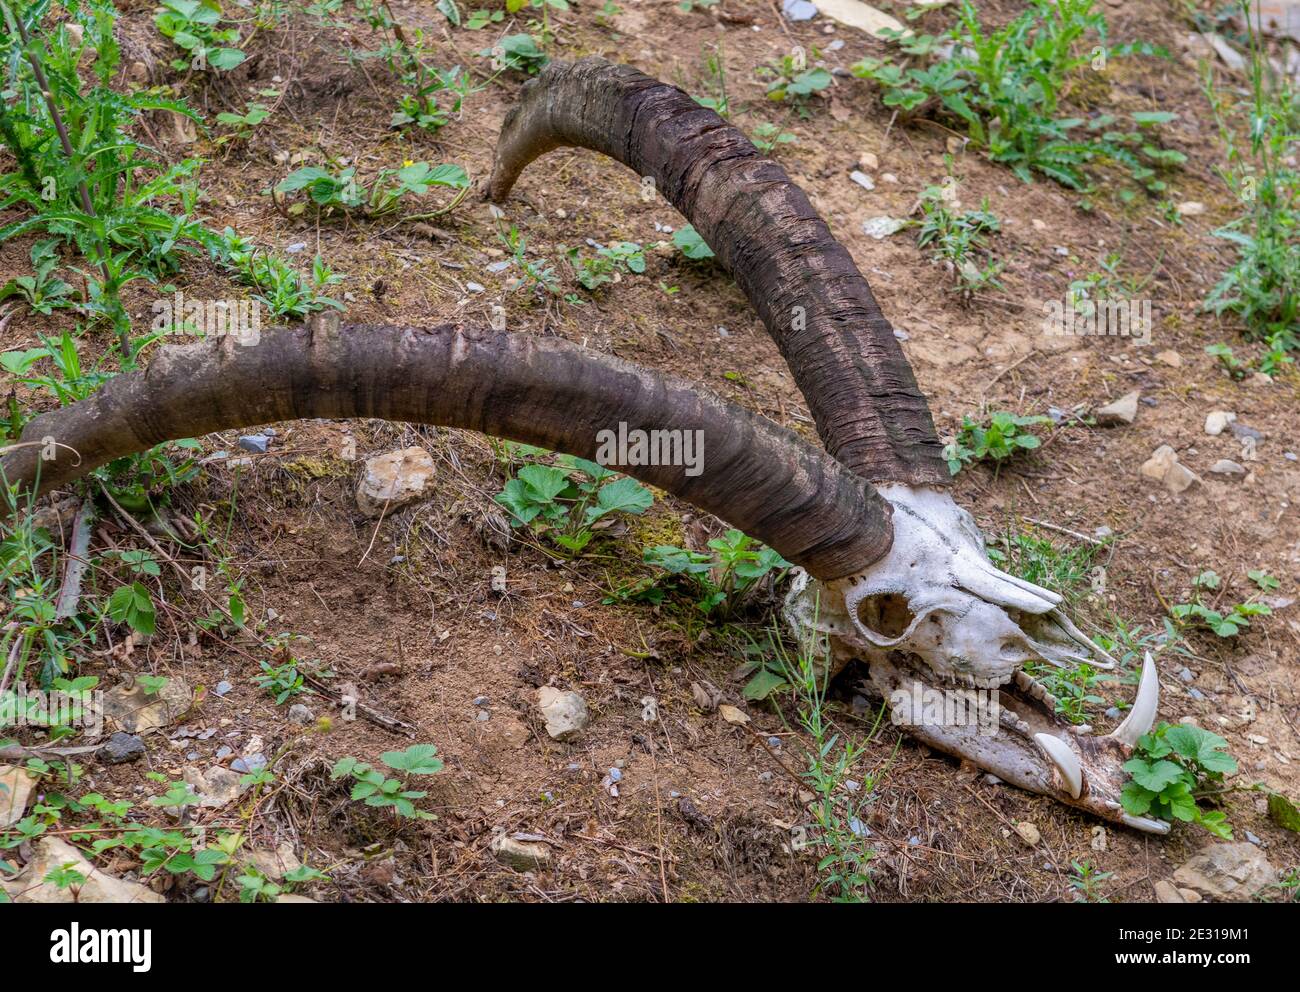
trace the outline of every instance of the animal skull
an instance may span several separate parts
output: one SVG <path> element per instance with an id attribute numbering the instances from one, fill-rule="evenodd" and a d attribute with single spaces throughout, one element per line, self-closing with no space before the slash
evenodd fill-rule
<path id="1" fill-rule="evenodd" d="M 1070 726 L 1056 716 L 1056 700 L 1021 667 L 1028 661 L 1042 660 L 1062 668 L 1085 662 L 1097 668 L 1114 668 L 1115 662 L 1076 628 L 1063 613 L 1061 596 L 997 569 L 989 562 L 982 535 L 970 515 L 941 490 L 887 483 L 877 488 L 893 505 L 894 542 L 889 554 L 864 572 L 824 585 L 800 572 L 786 603 L 786 617 L 800 638 L 818 637 L 839 667 L 854 657 L 870 662 L 870 683 L 893 704 L 895 722 L 907 724 L 911 733 L 932 746 L 970 761 L 1005 781 L 1143 830 L 1165 834 L 1169 824 L 1124 813 L 1119 801 L 1124 776 L 1122 767 L 1137 739 L 1152 727 L 1158 704 L 1158 675 L 1149 653 L 1146 657 L 1137 700 L 1125 722 L 1108 737 L 1090 737 L 1087 728 Z M 984 705 L 996 720 L 927 719 L 914 703 L 935 687 L 973 703 L 978 698 L 971 690 L 984 690 Z"/>

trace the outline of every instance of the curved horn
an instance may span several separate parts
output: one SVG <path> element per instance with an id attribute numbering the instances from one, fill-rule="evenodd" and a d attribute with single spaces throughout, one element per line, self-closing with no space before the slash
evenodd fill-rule
<path id="1" fill-rule="evenodd" d="M 658 189 L 693 224 L 747 296 L 780 349 L 808 403 L 827 451 L 852 470 L 873 482 L 892 481 L 916 485 L 947 485 L 950 481 L 929 409 L 892 329 L 847 250 L 836 241 L 803 192 L 776 163 L 763 157 L 742 133 L 677 88 L 651 78 L 630 67 L 590 58 L 573 63 L 553 62 L 524 87 L 518 102 L 505 118 L 487 194 L 495 201 L 505 200 L 522 170 L 536 157 L 563 145 L 596 150 L 655 180 Z"/>
<path id="2" fill-rule="evenodd" d="M 822 579 L 854 574 L 883 556 L 893 543 L 890 506 L 865 482 L 794 434 L 720 398 L 632 364 L 594 354 L 560 340 L 443 325 L 435 328 L 343 326 L 327 319 L 305 327 L 266 331 L 257 345 L 244 346 L 229 337 L 162 349 L 146 371 L 119 375 L 90 398 L 35 417 L 23 431 L 23 445 L 5 453 L 0 469 L 9 483 L 54 488 L 112 460 L 170 440 L 275 421 L 363 416 L 466 428 L 594 459 L 599 447 L 598 431 L 619 429 L 703 431 L 703 457 L 698 476 L 685 466 L 655 465 L 619 468 L 728 521 Z M 46 439 L 54 442 L 52 461 L 39 458 Z"/>

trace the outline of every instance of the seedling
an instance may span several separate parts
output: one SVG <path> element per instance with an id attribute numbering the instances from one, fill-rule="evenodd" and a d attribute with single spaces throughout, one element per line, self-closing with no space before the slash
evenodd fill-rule
<path id="1" fill-rule="evenodd" d="M 968 465 L 988 460 L 999 462 L 1021 452 L 1038 448 L 1042 442 L 1035 434 L 1023 429 L 1050 423 L 1050 418 L 1043 416 L 1023 416 L 1003 411 L 994 413 L 984 422 L 965 416 L 957 437 L 944 448 L 943 455 L 947 462 L 951 474 L 955 475 Z"/>
<path id="2" fill-rule="evenodd" d="M 1232 830 L 1223 812 L 1203 810 L 1197 801 L 1207 785 L 1222 784 L 1224 775 L 1237 772 L 1237 763 L 1225 750 L 1228 741 L 1211 732 L 1190 724 L 1170 725 L 1161 721 L 1155 729 L 1139 738 L 1132 758 L 1122 766 L 1133 778 L 1124 785 L 1121 801 L 1126 811 L 1135 816 L 1153 816 L 1160 819 L 1199 823 L 1218 837 L 1232 840 Z"/>

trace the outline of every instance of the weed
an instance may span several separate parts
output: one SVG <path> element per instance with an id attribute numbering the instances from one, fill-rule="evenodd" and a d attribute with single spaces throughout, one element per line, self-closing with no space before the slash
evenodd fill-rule
<path id="1" fill-rule="evenodd" d="M 1232 193 L 1240 199 L 1245 210 L 1239 218 L 1213 232 L 1233 245 L 1237 258 L 1206 298 L 1204 306 L 1216 314 L 1231 313 L 1240 319 L 1249 337 L 1265 341 L 1270 353 L 1268 372 L 1291 360 L 1287 353 L 1300 347 L 1300 254 L 1296 249 L 1296 230 L 1300 223 L 1300 173 L 1295 166 L 1294 148 L 1300 137 L 1300 104 L 1293 84 L 1285 74 L 1273 73 L 1256 31 L 1248 2 L 1238 4 L 1249 31 L 1249 67 L 1250 97 L 1247 113 L 1248 145 L 1242 146 L 1233 129 L 1240 98 L 1221 94 L 1208 67 L 1203 70 L 1202 85 L 1226 148 L 1226 167 L 1219 171 Z"/>
<path id="2" fill-rule="evenodd" d="M 1237 763 L 1224 749 L 1228 746 L 1225 739 L 1194 725 L 1182 724 L 1175 726 L 1160 722 L 1155 729 L 1139 738 L 1132 758 L 1122 766 L 1133 777 L 1124 785 L 1121 801 L 1126 811 L 1135 816 L 1149 815 L 1160 819 L 1199 823 L 1218 837 L 1232 840 L 1232 831 L 1223 812 L 1203 810 L 1198 803 L 1198 790 L 1221 783 L 1224 775 L 1237 772 Z"/>
<path id="3" fill-rule="evenodd" d="M 155 25 L 161 33 L 188 54 L 188 58 L 174 59 L 171 64 L 176 71 L 204 71 L 209 67 L 223 71 L 232 69 L 245 62 L 246 54 L 236 46 L 241 38 L 237 25 L 222 26 L 223 18 L 221 7 L 217 0 L 162 0 L 162 7 L 155 16 Z"/>
<path id="4" fill-rule="evenodd" d="M 1100 893 L 1100 886 L 1112 877 L 1114 873 L 1098 871 L 1089 861 L 1071 860 L 1072 877 L 1067 879 L 1067 884 L 1075 891 L 1076 901 L 1088 903 L 1109 903 L 1108 899 Z"/>
<path id="5" fill-rule="evenodd" d="M 401 779 L 387 777 L 383 772 L 369 764 L 350 756 L 342 758 L 335 764 L 330 773 L 331 781 L 349 777 L 354 780 L 350 798 L 372 807 L 393 809 L 398 817 L 426 820 L 436 819 L 435 815 L 415 806 L 415 801 L 427 797 L 427 792 L 408 789 L 411 777 L 432 775 L 442 771 L 444 762 L 435 757 L 437 750 L 433 744 L 416 744 L 403 751 L 390 751 L 381 755 L 381 763 L 401 774 Z"/>
<path id="6" fill-rule="evenodd" d="M 1059 103 L 1080 69 L 1104 67 L 1106 60 L 1135 54 L 1167 56 L 1166 51 L 1146 43 L 1108 47 L 1105 17 L 1090 0 L 1038 0 L 998 31 L 985 28 L 972 0 L 961 0 L 953 27 L 938 37 L 927 35 L 895 36 L 904 54 L 917 58 L 937 56 L 928 67 L 909 67 L 871 57 L 854 65 L 853 74 L 880 84 L 886 105 L 910 116 L 938 116 L 962 128 L 975 145 L 985 149 L 991 160 L 1005 164 L 1025 183 L 1035 171 L 1072 189 L 1088 188 L 1087 166 L 1109 161 L 1121 164 L 1153 194 L 1167 189 L 1155 170 L 1182 163 L 1183 154 L 1157 146 L 1148 130 L 1175 117 L 1165 111 L 1132 114 L 1132 127 L 1117 131 L 1112 114 L 1086 119 L 1059 116 Z"/>
<path id="7" fill-rule="evenodd" d="M 993 413 L 986 420 L 978 421 L 968 416 L 963 417 L 963 423 L 955 439 L 945 446 L 943 453 L 951 474 L 955 475 L 968 465 L 988 460 L 996 462 L 1009 458 L 1019 452 L 1038 448 L 1041 442 L 1037 435 L 1023 429 L 1050 423 L 1050 418 L 1043 416 L 1024 416 L 1003 411 Z"/>
<path id="8" fill-rule="evenodd" d="M 812 643 L 804 645 L 796 658 L 791 658 L 778 637 L 771 640 L 777 652 L 776 661 L 791 688 L 799 728 L 810 738 L 810 745 L 804 749 L 805 767 L 801 777 L 815 797 L 809 806 L 813 818 L 812 833 L 798 837 L 794 846 L 801 848 L 811 846 L 825 851 L 817 866 L 822 877 L 817 890 L 828 892 L 835 902 L 866 902 L 873 883 L 871 863 L 876 853 L 866 839 L 870 832 L 866 825 L 867 809 L 874 797 L 878 776 L 866 773 L 859 782 L 849 778 L 866 754 L 862 746 L 838 732 L 826 712 L 829 657 L 814 651 Z"/>
<path id="9" fill-rule="evenodd" d="M 560 454 L 553 456 L 553 466 L 534 461 L 521 467 L 494 500 L 508 510 L 514 527 L 528 527 L 534 533 L 545 537 L 571 555 L 580 555 L 593 538 L 602 521 L 618 513 L 640 515 L 653 504 L 651 491 L 630 477 L 622 476 L 588 460 Z M 542 450 L 525 446 L 513 446 L 516 451 L 536 457 L 547 454 Z"/>
<path id="10" fill-rule="evenodd" d="M 607 283 L 618 281 L 622 273 L 644 274 L 646 267 L 645 250 L 642 245 L 632 242 L 619 242 L 607 247 L 598 248 L 594 257 L 587 257 L 577 248 L 570 249 L 567 253 L 577 279 L 585 289 L 593 291 Z"/>
<path id="11" fill-rule="evenodd" d="M 920 200 L 923 215 L 918 236 L 918 247 L 930 248 L 932 259 L 945 265 L 955 274 L 961 291 L 968 295 L 990 286 L 1001 288 L 996 276 L 1002 269 L 1002 264 L 991 260 L 986 235 L 1000 232 L 1000 221 L 988 208 L 988 201 L 984 200 L 979 211 L 957 212 L 949 207 L 953 199 L 950 183 L 940 186 L 929 186 L 922 192 Z"/>
<path id="12" fill-rule="evenodd" d="M 795 135 L 784 130 L 778 125 L 767 122 L 762 122 L 755 127 L 751 139 L 758 150 L 767 154 L 772 154 L 779 145 L 797 143 L 797 139 Z"/>
<path id="13" fill-rule="evenodd" d="M 714 252 L 690 223 L 678 228 L 673 232 L 672 240 L 686 258 L 693 260 L 702 260 L 714 257 Z"/>
<path id="14" fill-rule="evenodd" d="M 34 269 L 34 275 L 16 277 L 0 288 L 0 302 L 14 295 L 22 298 L 34 312 L 49 315 L 56 309 L 69 307 L 74 304 L 71 285 L 53 275 L 59 264 L 57 248 L 60 239 L 38 240 L 29 251 Z"/>
<path id="15" fill-rule="evenodd" d="M 1204 591 L 1213 591 L 1220 588 L 1221 578 L 1212 570 L 1207 570 L 1197 575 L 1193 582 L 1195 594 L 1193 602 L 1174 604 L 1170 610 L 1171 616 L 1183 625 L 1208 629 L 1221 638 L 1234 638 L 1251 625 L 1251 618 L 1272 615 L 1271 607 L 1252 596 L 1243 602 L 1233 604 L 1225 610 L 1214 609 L 1204 604 L 1201 597 Z M 1268 587 L 1261 583 L 1261 591 Z"/>

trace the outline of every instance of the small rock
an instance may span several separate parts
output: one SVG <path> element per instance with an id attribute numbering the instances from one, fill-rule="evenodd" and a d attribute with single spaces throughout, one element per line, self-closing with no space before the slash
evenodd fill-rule
<path id="1" fill-rule="evenodd" d="M 33 856 L 21 872 L 10 881 L 7 876 L 0 876 L 0 888 L 4 888 L 16 903 L 58 904 L 71 903 L 165 903 L 165 898 L 141 883 L 123 880 L 108 874 L 104 869 L 91 864 L 78 849 L 57 837 L 43 837 L 36 843 Z M 61 868 L 66 868 L 79 873 L 86 881 L 62 889 L 52 882 L 45 881 L 47 874 Z"/>
<path id="2" fill-rule="evenodd" d="M 0 828 L 9 827 L 23 818 L 32 792 L 37 780 L 24 769 L 16 766 L 6 765 L 0 767 Z"/>
<path id="3" fill-rule="evenodd" d="M 95 754 L 105 764 L 115 765 L 134 761 L 145 755 L 146 751 L 145 745 L 141 737 L 124 732 L 119 731 L 112 734 L 108 740 Z"/>
<path id="4" fill-rule="evenodd" d="M 863 221 L 863 227 L 864 233 L 876 240 L 882 240 L 902 229 L 907 223 L 902 220 L 887 216 L 879 216 Z"/>
<path id="5" fill-rule="evenodd" d="M 1195 674 L 1191 672 L 1189 668 L 1183 667 L 1179 673 L 1179 678 L 1185 683 L 1192 683 L 1195 679 Z"/>
<path id="6" fill-rule="evenodd" d="M 1247 472 L 1245 467 L 1234 461 L 1227 459 L 1222 459 L 1215 462 L 1209 469 L 1210 474 L 1236 479 L 1244 478 Z"/>
<path id="7" fill-rule="evenodd" d="M 1120 718 L 1121 714 L 1121 710 L 1117 707 L 1111 707 L 1106 710 L 1104 715 L 1109 719 L 1116 720 Z"/>
<path id="8" fill-rule="evenodd" d="M 265 434 L 257 434 L 253 435 L 241 436 L 236 443 L 240 449 L 253 453 L 267 453 L 270 437 Z"/>
<path id="9" fill-rule="evenodd" d="M 1205 433 L 1211 436 L 1218 436 L 1235 420 L 1237 415 L 1233 412 L 1220 410 L 1216 410 L 1207 415 L 1204 427 Z"/>
<path id="10" fill-rule="evenodd" d="M 1203 898 L 1200 893 L 1192 889 L 1186 888 L 1182 888 L 1177 890 L 1187 904 L 1203 902 Z"/>
<path id="11" fill-rule="evenodd" d="M 1257 429 L 1233 420 L 1229 425 L 1229 429 L 1236 439 L 1240 440 L 1249 439 L 1253 440 L 1257 442 L 1264 439 L 1264 434 Z"/>
<path id="12" fill-rule="evenodd" d="M 220 697 L 229 693 L 233 687 L 230 682 L 223 680 L 217 684 L 214 690 L 215 694 Z"/>
<path id="13" fill-rule="evenodd" d="M 389 452 L 366 460 L 356 495 L 358 506 L 363 513 L 372 517 L 379 516 L 386 508 L 390 511 L 410 503 L 421 496 L 435 474 L 433 458 L 428 451 L 418 446 Z"/>
<path id="14" fill-rule="evenodd" d="M 1043 231 L 1047 230 L 1047 224 L 1039 218 L 1035 218 L 1031 220 L 1031 225 L 1035 231 Z"/>
<path id="15" fill-rule="evenodd" d="M 1199 477 L 1180 463 L 1173 448 L 1168 445 L 1161 445 L 1140 468 L 1140 475 L 1162 482 L 1171 493 L 1179 494 L 1200 481 Z"/>
<path id="16" fill-rule="evenodd" d="M 1245 835 L 1248 842 L 1256 846 L 1263 846 L 1262 841 L 1250 831 L 1246 829 Z"/>
<path id="17" fill-rule="evenodd" d="M 1276 881 L 1277 872 L 1259 848 L 1247 842 L 1212 844 L 1208 845 L 1175 872 L 1174 880 L 1180 889 L 1190 889 L 1205 897 L 1221 901 L 1247 902 L 1259 891 Z"/>
<path id="18" fill-rule="evenodd" d="M 477 282 L 467 281 L 465 285 L 466 289 L 469 293 L 477 294 L 485 291 L 485 287 Z"/>
<path id="19" fill-rule="evenodd" d="M 1185 201 L 1178 204 L 1176 208 L 1177 212 L 1180 216 L 1198 216 L 1205 213 L 1206 208 L 1203 203 L 1196 201 Z"/>
<path id="20" fill-rule="evenodd" d="M 1155 885 L 1155 893 L 1158 902 L 1166 904 L 1183 904 L 1185 900 L 1176 886 L 1171 882 L 1167 880 L 1160 880 Z"/>
<path id="21" fill-rule="evenodd" d="M 308 706 L 298 703 L 293 705 L 289 708 L 288 715 L 288 719 L 290 723 L 301 725 L 307 725 L 313 722 L 315 716 L 312 710 Z"/>
<path id="22" fill-rule="evenodd" d="M 818 10 L 814 3 L 804 0 L 783 0 L 782 11 L 785 17 L 790 21 L 801 22 L 810 20 L 817 15 Z"/>
<path id="23" fill-rule="evenodd" d="M 1027 821 L 1021 821 L 1014 826 L 1016 832 L 1023 842 L 1032 847 L 1036 846 L 1041 840 L 1041 834 L 1038 828 L 1034 824 Z"/>
<path id="24" fill-rule="evenodd" d="M 878 169 L 879 163 L 878 158 L 873 152 L 865 151 L 859 156 L 858 163 L 859 168 L 865 172 L 874 172 Z"/>
<path id="25" fill-rule="evenodd" d="M 520 841 L 500 833 L 490 842 L 490 849 L 499 862 L 518 871 L 528 871 L 546 867 L 551 861 L 550 847 L 544 843 L 528 841 Z"/>
<path id="26" fill-rule="evenodd" d="M 230 770 L 243 774 L 251 774 L 262 770 L 267 766 L 268 760 L 265 755 L 259 752 L 254 754 L 240 757 L 234 760 L 230 766 Z"/>
<path id="27" fill-rule="evenodd" d="M 1204 694 L 1199 689 L 1192 687 L 1187 690 L 1189 697 L 1195 701 L 1199 702 L 1204 700 Z"/>
<path id="28" fill-rule="evenodd" d="M 1093 413 L 1095 421 L 1100 426 L 1109 427 L 1133 424 L 1135 420 L 1140 393 L 1132 390 L 1113 402 L 1097 409 Z"/>
<path id="29" fill-rule="evenodd" d="M 852 181 L 866 190 L 871 191 L 875 189 L 875 184 L 871 177 L 860 171 L 854 170 L 849 177 Z"/>
<path id="30" fill-rule="evenodd" d="M 1156 354 L 1155 359 L 1165 365 L 1174 368 L 1179 368 L 1183 364 L 1181 356 L 1176 350 L 1166 350 Z"/>
<path id="31" fill-rule="evenodd" d="M 899 184 L 900 181 L 895 174 L 886 172 L 887 173 L 882 173 L 880 177 L 881 181 L 890 184 Z"/>
<path id="32" fill-rule="evenodd" d="M 575 692 L 565 692 L 546 685 L 538 690 L 538 707 L 545 722 L 547 733 L 553 739 L 563 741 L 572 740 L 586 728 L 590 719 L 589 710 L 583 697 Z"/>

